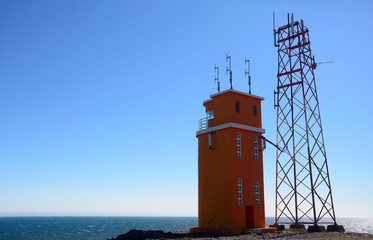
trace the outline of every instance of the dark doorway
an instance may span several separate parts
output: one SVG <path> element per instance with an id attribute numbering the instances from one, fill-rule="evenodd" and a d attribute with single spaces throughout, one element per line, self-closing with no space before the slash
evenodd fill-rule
<path id="1" fill-rule="evenodd" d="M 246 206 L 245 209 L 246 215 L 245 213 L 246 217 L 246 228 L 254 228 L 254 211 L 253 206 Z"/>

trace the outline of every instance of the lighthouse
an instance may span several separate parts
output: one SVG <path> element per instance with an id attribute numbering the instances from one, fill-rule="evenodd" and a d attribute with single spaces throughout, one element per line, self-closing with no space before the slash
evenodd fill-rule
<path id="1" fill-rule="evenodd" d="M 245 233 L 248 229 L 265 227 L 263 175 L 262 135 L 266 131 L 262 128 L 261 113 L 261 102 L 265 98 L 232 89 L 228 89 L 212 95 L 203 104 L 207 116 L 199 120 L 199 126 L 196 136 L 198 140 L 198 227 L 190 229 L 194 232 L 211 232 L 225 234 L 236 234 Z"/>

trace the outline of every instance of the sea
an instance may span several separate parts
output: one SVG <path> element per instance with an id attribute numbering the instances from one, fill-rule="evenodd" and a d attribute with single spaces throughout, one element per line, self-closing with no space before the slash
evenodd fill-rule
<path id="1" fill-rule="evenodd" d="M 197 226 L 197 217 L 0 217 L 0 240 L 64 240 L 105 240 L 127 232 L 132 229 L 147 230 L 158 230 L 180 232 L 188 231 L 192 227 Z M 339 218 L 338 224 L 344 225 L 346 232 L 368 233 L 373 234 L 373 219 L 349 218 Z M 268 217 L 265 221 L 267 225 L 274 223 L 274 218 Z"/>

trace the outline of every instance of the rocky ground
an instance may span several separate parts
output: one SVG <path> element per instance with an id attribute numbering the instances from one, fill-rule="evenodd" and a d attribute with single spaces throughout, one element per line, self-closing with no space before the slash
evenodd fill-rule
<path id="1" fill-rule="evenodd" d="M 368 239 L 373 240 L 373 235 L 369 234 L 357 233 L 336 233 L 338 232 L 309 233 L 306 231 L 291 231 L 291 230 L 273 233 L 253 234 L 249 234 L 233 236 L 222 236 L 211 234 L 208 235 L 204 234 L 178 233 L 165 232 L 161 231 L 152 231 L 132 230 L 127 233 L 120 235 L 115 238 L 110 238 L 113 240 L 134 240 L 157 239 L 181 239 L 188 240 L 186 239 L 195 240 L 243 240 L 266 239 L 281 239 L 285 240 L 290 239 L 317 239 L 324 240 L 328 239 L 330 240 L 337 239 L 348 240 L 354 239 L 363 240 Z"/>

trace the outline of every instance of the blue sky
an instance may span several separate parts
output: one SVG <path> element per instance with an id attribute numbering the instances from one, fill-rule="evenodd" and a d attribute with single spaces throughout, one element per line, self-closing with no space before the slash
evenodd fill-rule
<path id="1" fill-rule="evenodd" d="M 197 140 L 195 136 L 198 120 L 205 116 L 202 104 L 217 89 L 213 81 L 215 64 L 220 67 L 222 90 L 230 85 L 224 71 L 226 53 L 232 55 L 233 85 L 236 90 L 247 91 L 247 85 L 244 75 L 244 57 L 251 59 L 252 93 L 266 98 L 263 104 L 263 124 L 268 139 L 275 139 L 276 112 L 273 108 L 273 91 L 276 85 L 277 52 L 273 45 L 272 14 L 275 10 L 277 26 L 285 24 L 288 12 L 294 13 L 296 20 L 302 19 L 310 30 L 311 46 L 317 62 L 330 61 L 335 63 L 321 65 L 315 70 L 335 205 L 336 217 L 373 217 L 372 201 L 373 163 L 369 150 L 373 149 L 372 63 L 373 49 L 373 28 L 371 16 L 373 1 L 259 1 L 165 1 L 90 1 L 86 0 L 74 1 L 11 1 L 5 0 L 0 3 L 0 216 L 41 215 L 197 216 Z M 264 152 L 266 216 L 274 216 L 275 178 L 275 150 L 269 148 Z"/>

